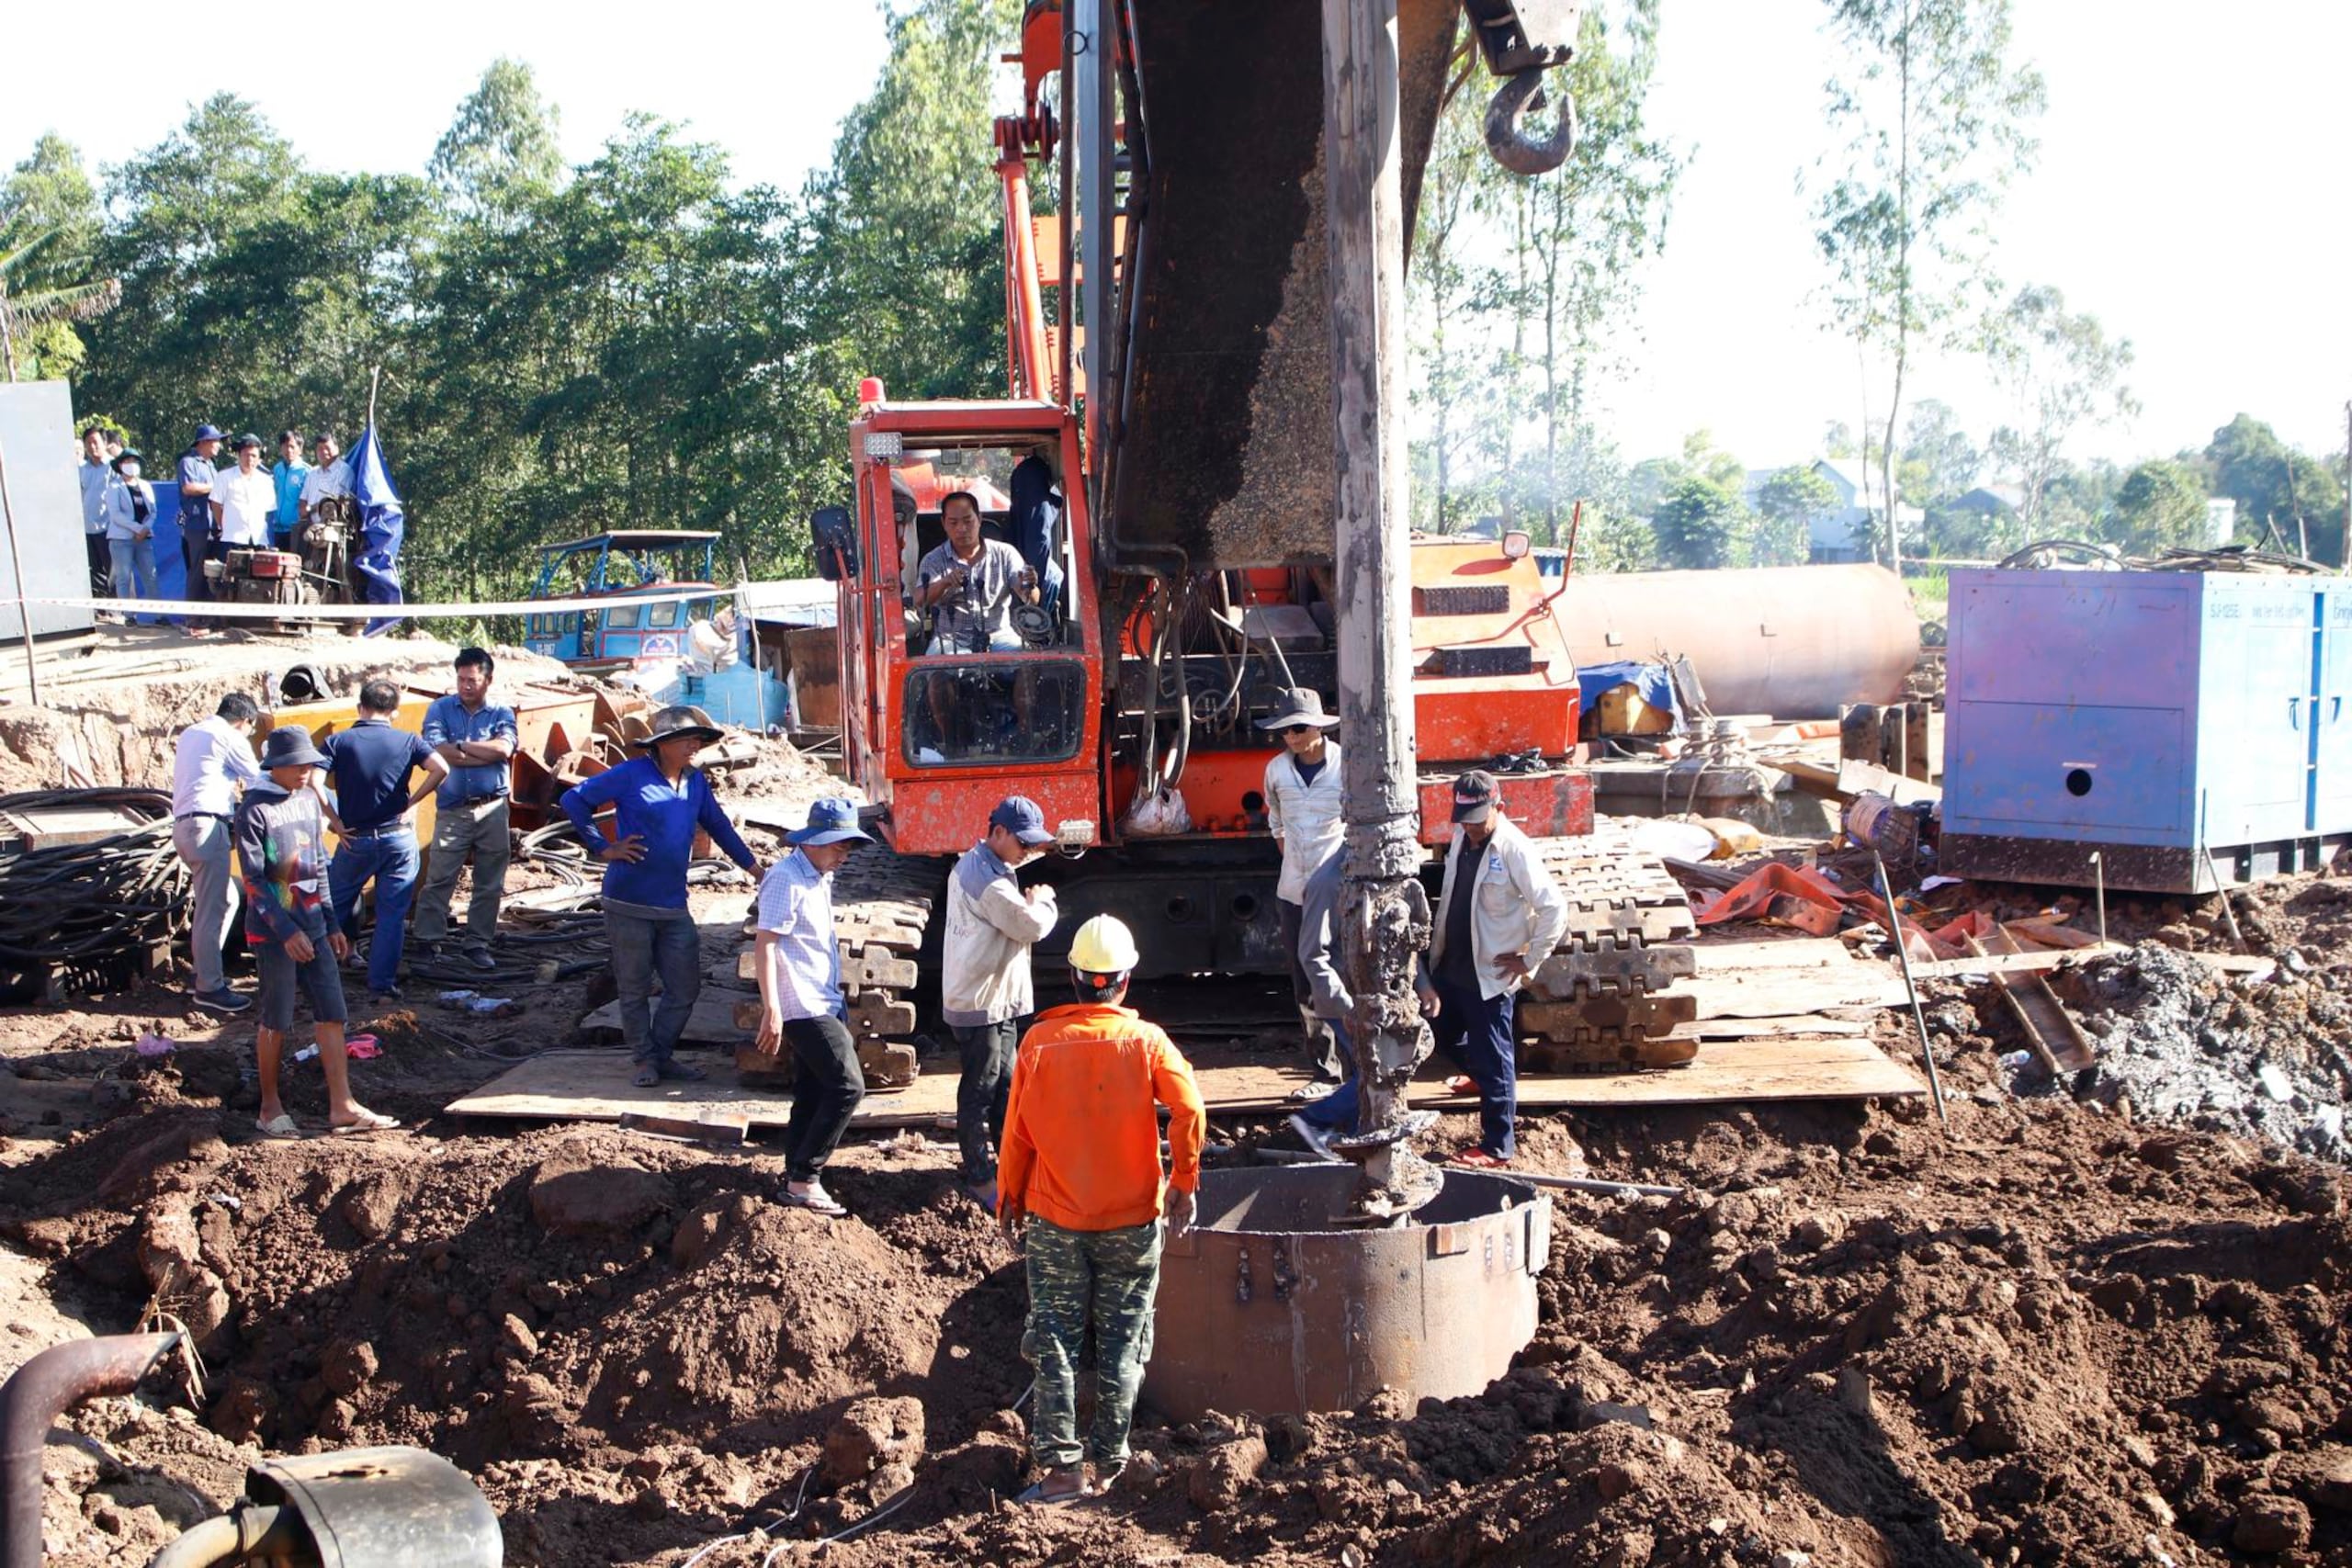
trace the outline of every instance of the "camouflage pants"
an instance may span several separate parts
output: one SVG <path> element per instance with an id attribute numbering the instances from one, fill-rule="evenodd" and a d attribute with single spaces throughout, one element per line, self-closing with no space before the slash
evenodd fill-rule
<path id="1" fill-rule="evenodd" d="M 1133 1408 L 1153 1344 L 1153 1305 L 1160 1269 L 1161 1224 L 1096 1232 L 1069 1230 L 1033 1216 L 1026 1228 L 1026 1270 L 1032 1305 L 1022 1348 L 1037 1371 L 1031 1448 L 1037 1465 L 1048 1469 L 1072 1467 L 1083 1457 L 1102 1464 L 1126 1459 Z M 1094 1410 L 1090 1438 L 1082 1450 L 1077 1433 L 1079 1369 L 1090 1324 L 1095 1338 Z"/>

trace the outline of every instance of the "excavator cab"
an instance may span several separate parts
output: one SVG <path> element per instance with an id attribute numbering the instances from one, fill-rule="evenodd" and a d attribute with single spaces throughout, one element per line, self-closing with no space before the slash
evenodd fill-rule
<path id="1" fill-rule="evenodd" d="M 1077 471 L 1072 422 L 1050 404 L 1025 401 L 887 404 L 878 388 L 851 431 L 856 481 L 854 507 L 813 521 L 821 562 L 842 584 L 845 745 L 856 779 L 870 799 L 885 807 L 878 826 L 901 853 L 959 852 L 1001 797 L 1018 792 L 1037 800 L 1066 847 L 1082 848 L 1100 841 L 1102 654 L 1085 536 L 1082 497 L 1058 499 L 1044 526 L 1035 507 L 1015 508 L 1013 475 L 1025 462 L 1024 492 L 1041 467 L 1051 476 Z M 941 503 L 959 492 L 978 502 L 984 536 L 1022 553 L 1022 590 L 1000 620 L 982 604 L 917 606 L 921 562 L 946 541 Z M 921 810 L 892 810 L 893 803 L 918 798 Z"/>

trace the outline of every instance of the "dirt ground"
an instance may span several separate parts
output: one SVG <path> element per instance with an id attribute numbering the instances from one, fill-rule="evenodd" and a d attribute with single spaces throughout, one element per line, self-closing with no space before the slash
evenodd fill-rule
<path id="1" fill-rule="evenodd" d="M 1684 1187 L 1676 1199 L 1559 1195 L 1537 1335 L 1509 1375 L 1477 1396 L 1297 1420 L 1233 1414 L 1173 1427 L 1145 1412 L 1134 1465 L 1108 1498 L 1043 1512 L 1009 1505 L 1026 1467 L 1021 1264 L 956 1184 L 952 1145 L 911 1134 L 854 1143 L 827 1179 L 853 1216 L 831 1224 L 782 1205 L 783 1160 L 760 1143 L 724 1154 L 602 1127 L 465 1125 L 439 1108 L 529 1051 L 565 1043 L 596 995 L 580 986 L 517 986 L 518 1013 L 487 1020 L 430 998 L 363 1021 L 383 1054 L 354 1066 L 360 1095 L 405 1122 L 398 1134 L 268 1143 L 252 1134 L 251 1025 L 189 1015 L 160 987 L 93 1006 L 0 1011 L 0 1369 L 51 1342 L 169 1313 L 200 1345 L 201 1385 L 164 1378 L 74 1412 L 47 1452 L 50 1560 L 85 1568 L 143 1563 L 176 1529 L 230 1502 L 256 1455 L 390 1441 L 427 1445 L 468 1469 L 498 1509 L 514 1564 L 741 1568 L 810 1559 L 872 1568 L 918 1563 L 1648 1564 L 2352 1563 L 2352 1242 L 2343 1207 L 2342 1104 L 2352 1085 L 2352 880 L 2293 877 L 2234 900 L 2247 945 L 2281 960 L 2276 978 L 2222 977 L 2179 954 L 2232 946 L 2217 900 L 2115 899 L 2109 926 L 2140 947 L 2054 978 L 2104 1053 L 2093 1075 L 2059 1084 L 2003 1063 L 2020 1042 L 1983 982 L 1932 986 L 1925 1010 L 1951 1122 L 1924 1103 L 1544 1115 L 1524 1124 L 1522 1165 Z M 733 781 L 738 795 L 796 798 L 825 786 L 821 771 L 778 752 Z M 1937 898 L 2013 915 L 2074 904 L 2042 889 L 1960 888 Z M 325 1109 L 316 1069 L 293 1068 L 290 1109 L 316 1127 Z M 714 930 L 739 916 L 748 888 L 697 893 Z M 1907 1015 L 1887 1013 L 1879 1043 L 1916 1064 Z M 1217 1123 L 1214 1142 L 1287 1142 L 1269 1126 Z M 174 1040 L 164 1056 L 133 1049 L 149 1031 Z"/>

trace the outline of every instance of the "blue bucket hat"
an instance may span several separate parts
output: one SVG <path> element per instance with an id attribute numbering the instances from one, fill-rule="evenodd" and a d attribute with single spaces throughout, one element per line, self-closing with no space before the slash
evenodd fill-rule
<path id="1" fill-rule="evenodd" d="M 226 440 L 224 433 L 217 427 L 209 423 L 202 423 L 198 426 L 192 438 L 192 443 L 198 443 L 208 440 Z"/>
<path id="2" fill-rule="evenodd" d="M 1015 795 L 1005 798 L 992 810 L 989 821 L 991 827 L 1001 828 L 1012 833 L 1022 844 L 1032 848 L 1055 841 L 1055 836 L 1046 827 L 1041 807 L 1026 796 Z"/>
<path id="3" fill-rule="evenodd" d="M 871 842 L 872 837 L 859 828 L 857 809 L 854 803 L 843 797 L 827 797 L 814 801 L 809 807 L 807 825 L 786 835 L 788 842 L 800 847 L 820 846 L 850 840 Z"/>

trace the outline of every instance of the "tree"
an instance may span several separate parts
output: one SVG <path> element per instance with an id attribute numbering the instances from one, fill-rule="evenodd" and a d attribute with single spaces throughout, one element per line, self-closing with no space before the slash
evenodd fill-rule
<path id="1" fill-rule="evenodd" d="M 2341 482 L 2326 466 L 2281 442 L 2270 425 L 2241 412 L 2226 426 L 2218 429 L 2203 455 L 2211 467 L 2213 493 L 2236 501 L 2239 530 L 2250 539 L 2274 541 L 2274 547 L 2308 554 L 2325 562 L 2344 559 L 2344 492 Z"/>
<path id="2" fill-rule="evenodd" d="M 74 326 L 112 308 L 120 296 L 118 283 L 96 276 L 92 251 L 99 222 L 96 198 L 75 147 L 54 135 L 44 135 L 0 187 L 0 355 L 7 380 L 69 377 L 84 360 L 84 345 Z"/>
<path id="3" fill-rule="evenodd" d="M 1996 373 L 2018 405 L 2018 423 L 1996 430 L 1993 444 L 1994 456 L 2018 475 L 2024 492 L 2019 513 L 2024 531 L 2033 534 L 2042 523 L 2044 496 L 2072 436 L 2086 424 L 2135 416 L 2141 405 L 2121 378 L 2134 362 L 2130 340 L 2109 339 L 2096 316 L 2068 313 L 2063 293 L 2052 287 L 2029 286 L 2020 289 L 1991 327 L 1987 344 Z"/>
<path id="4" fill-rule="evenodd" d="M 451 210 L 469 218 L 520 214 L 537 197 L 552 187 L 563 171 L 557 138 L 558 112 L 542 101 L 529 65 L 501 56 L 487 68 L 477 89 L 459 107 L 454 121 L 437 143 L 427 170 L 431 181 Z"/>
<path id="5" fill-rule="evenodd" d="M 1515 320 L 1512 364 L 1528 366 L 1539 378 L 1544 455 L 1540 494 L 1546 537 L 1556 542 L 1572 497 L 1561 483 L 1561 454 L 1588 434 L 1587 383 L 1606 328 L 1627 312 L 1639 293 L 1639 263 L 1662 249 L 1680 158 L 1647 130 L 1644 106 L 1657 67 L 1658 0 L 1626 0 L 1623 46 L 1614 45 L 1600 6 L 1584 10 L 1577 55 L 1565 73 L 1580 118 L 1578 148 L 1566 166 L 1538 181 L 1492 172 L 1509 205 L 1515 244 L 1512 265 L 1498 280 Z"/>
<path id="6" fill-rule="evenodd" d="M 1912 347 L 1922 340 L 1942 338 L 1991 276 L 1981 264 L 1982 232 L 2012 174 L 2029 165 L 2037 147 L 2025 124 L 2044 107 L 2043 81 L 2031 67 L 2012 64 L 2009 0 L 1826 0 L 1832 32 L 1847 55 L 1849 74 L 1828 85 L 1829 120 L 1847 134 L 1844 170 L 1815 200 L 1816 238 L 1832 273 L 1831 317 L 1838 329 L 1891 358 L 1892 373 L 1880 443 L 1880 502 L 1887 508 L 1886 539 L 1893 565 L 1901 569 L 1901 540 L 1891 524 L 1895 489 L 1894 456 Z"/>
<path id="7" fill-rule="evenodd" d="M 1832 459 L 1852 458 L 1860 454 L 1850 425 L 1843 421 L 1833 420 L 1826 426 L 1822 446 L 1823 456 Z"/>
<path id="8" fill-rule="evenodd" d="M 1752 517 L 1736 491 L 1693 473 L 1672 483 L 1650 517 L 1661 564 L 1673 569 L 1709 570 L 1731 565 L 1739 542 L 1748 530 Z"/>
<path id="9" fill-rule="evenodd" d="M 1983 459 L 1949 405 L 1936 399 L 1923 399 L 1915 405 L 1907 423 L 1897 479 L 1897 493 L 1925 507 L 1956 497 L 1974 485 Z"/>
<path id="10" fill-rule="evenodd" d="M 1810 465 L 1784 468 L 1773 473 L 1758 491 L 1755 510 L 1759 520 L 1750 551 L 1752 565 L 1765 566 L 1803 564 L 1810 558 L 1812 519 L 1837 507 L 1838 492 L 1828 479 Z"/>
<path id="11" fill-rule="evenodd" d="M 1458 92 L 1442 107 L 1420 188 L 1409 282 L 1408 313 L 1423 323 L 1413 400 L 1430 415 L 1430 434 L 1420 446 L 1427 483 L 1418 472 L 1413 491 L 1417 513 L 1427 508 L 1421 523 L 1436 534 L 1453 533 L 1475 509 L 1478 498 L 1463 496 L 1457 470 L 1485 435 L 1476 414 L 1491 384 L 1471 333 L 1476 323 L 1464 308 L 1477 274 L 1469 257 L 1481 187 L 1488 162 L 1476 97 Z M 1487 403 L 1487 412 L 1508 423 L 1513 412 Z"/>
<path id="12" fill-rule="evenodd" d="M 2193 548 L 2203 545 L 2207 522 L 2207 493 L 2201 478 L 2192 466 L 2174 459 L 2155 459 L 2140 464 L 2125 479 L 2114 500 L 2113 526 L 2115 542 L 2136 553 L 2154 554 L 2167 547 Z"/>

